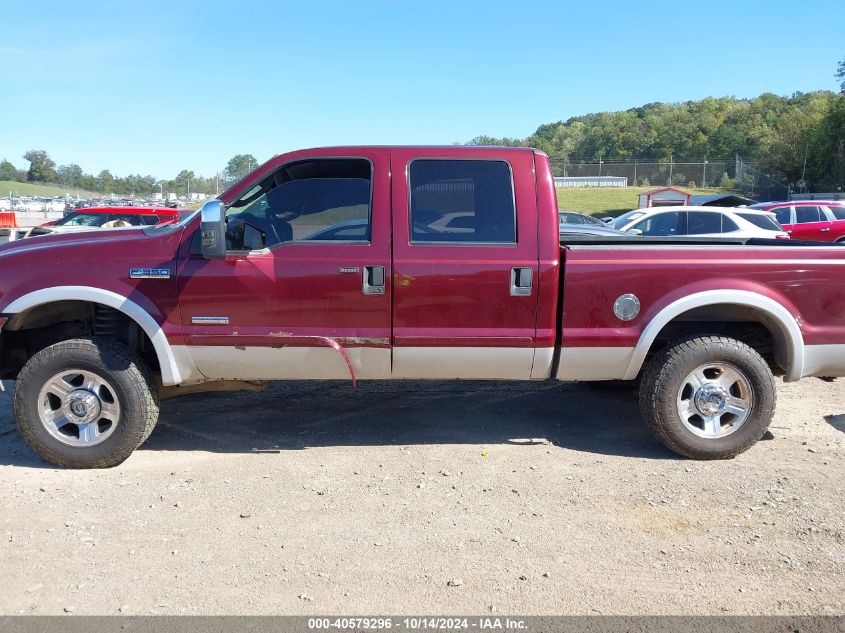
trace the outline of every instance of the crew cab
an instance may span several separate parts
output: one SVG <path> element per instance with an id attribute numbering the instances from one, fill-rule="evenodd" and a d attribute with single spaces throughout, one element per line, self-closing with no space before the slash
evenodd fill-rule
<path id="1" fill-rule="evenodd" d="M 15 380 L 14 415 L 25 441 L 49 462 L 70 468 L 118 465 L 151 434 L 157 420 L 159 395 L 232 387 L 231 381 L 438 379 L 602 381 L 640 381 L 640 411 L 657 438 L 674 451 L 694 459 L 729 458 L 747 449 L 765 433 L 775 410 L 775 374 L 787 380 L 845 375 L 845 250 L 793 241 L 716 238 L 572 235 L 559 233 L 556 195 L 548 156 L 530 148 L 338 147 L 297 151 L 275 157 L 187 218 L 165 225 L 44 237 L 0 245 L 0 378 Z M 246 425 L 249 412 L 233 412 Z"/>

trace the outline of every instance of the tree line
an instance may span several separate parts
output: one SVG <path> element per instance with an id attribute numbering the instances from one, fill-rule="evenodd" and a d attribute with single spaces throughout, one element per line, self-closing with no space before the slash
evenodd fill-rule
<path id="1" fill-rule="evenodd" d="M 78 164 L 56 165 L 45 150 L 31 150 L 22 155 L 29 163 L 29 169 L 19 169 L 7 159 L 0 160 L 0 181 L 10 181 L 53 184 L 72 190 L 83 190 L 97 193 L 145 197 L 157 192 L 185 195 L 189 193 L 202 193 L 213 195 L 244 176 L 260 164 L 251 154 L 238 154 L 231 158 L 221 173 L 210 177 L 204 177 L 189 170 L 181 170 L 173 179 L 158 179 L 150 175 L 132 174 L 122 177 L 113 175 L 109 169 L 102 170 L 96 175 L 86 173 Z"/>
<path id="2" fill-rule="evenodd" d="M 838 65 L 835 76 L 841 83 L 839 94 L 827 91 L 794 94 L 786 97 L 767 93 L 751 99 L 711 98 L 674 104 L 652 103 L 623 111 L 594 113 L 542 125 L 529 138 L 519 139 L 478 136 L 467 144 L 523 146 L 535 147 L 549 154 L 557 170 L 562 171 L 564 164 L 609 159 L 692 160 L 732 158 L 737 154 L 797 190 L 838 191 L 845 189 L 845 60 Z"/>

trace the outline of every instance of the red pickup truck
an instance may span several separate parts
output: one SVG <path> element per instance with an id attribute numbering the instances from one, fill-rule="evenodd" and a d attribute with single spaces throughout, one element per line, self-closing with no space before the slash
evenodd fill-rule
<path id="1" fill-rule="evenodd" d="M 410 147 L 339 147 L 291 152 L 274 158 L 180 223 L 118 231 L 49 236 L 0 246 L 0 377 L 15 380 L 14 413 L 23 438 L 47 461 L 72 468 L 117 465 L 148 437 L 157 421 L 159 393 L 219 388 L 219 381 L 311 379 L 488 379 L 492 380 L 639 381 L 642 416 L 658 438 L 674 451 L 693 458 L 729 458 L 747 449 L 765 433 L 775 409 L 775 379 L 845 376 L 845 251 L 841 247 L 761 240 L 560 235 L 554 185 L 547 155 L 528 148 Z"/>

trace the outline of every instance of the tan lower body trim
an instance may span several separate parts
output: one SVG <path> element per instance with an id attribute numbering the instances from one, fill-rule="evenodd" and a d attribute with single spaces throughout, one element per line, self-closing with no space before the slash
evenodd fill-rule
<path id="1" fill-rule="evenodd" d="M 616 380 L 624 379 L 627 367 L 634 351 L 633 347 L 564 347 L 561 352 L 557 378 L 563 381 L 583 381 Z"/>

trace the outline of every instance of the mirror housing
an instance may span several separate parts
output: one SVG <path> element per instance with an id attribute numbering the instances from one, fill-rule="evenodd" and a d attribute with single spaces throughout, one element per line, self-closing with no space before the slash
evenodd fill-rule
<path id="1" fill-rule="evenodd" d="M 634 228 L 630 228 L 626 232 L 633 235 L 638 236 L 642 235 L 642 230 Z"/>
<path id="2" fill-rule="evenodd" d="M 207 259 L 224 259 L 226 252 L 226 232 L 227 228 L 225 216 L 225 205 L 217 199 L 205 202 L 201 208 L 201 225 L 200 229 L 201 235 L 202 254 Z"/>

